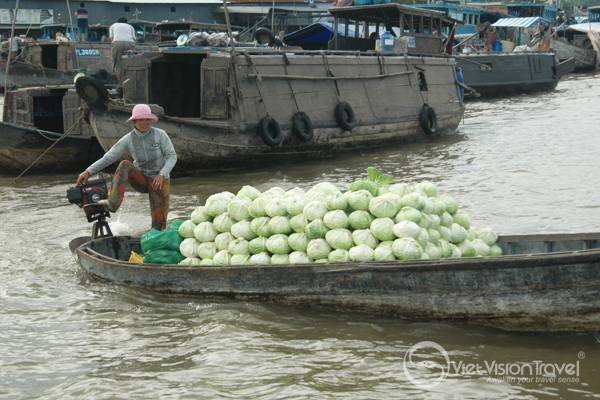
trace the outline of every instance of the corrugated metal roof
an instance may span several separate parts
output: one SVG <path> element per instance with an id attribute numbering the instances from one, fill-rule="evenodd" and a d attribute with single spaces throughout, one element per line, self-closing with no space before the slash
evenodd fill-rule
<path id="1" fill-rule="evenodd" d="M 533 25 L 543 18 L 539 17 L 526 17 L 522 18 L 504 18 L 500 19 L 491 25 L 497 27 L 523 27 L 527 28 Z"/>
<path id="2" fill-rule="evenodd" d="M 593 22 L 591 23 L 586 23 L 568 26 L 568 29 L 573 30 L 580 32 L 586 33 L 590 30 L 594 30 L 600 32 L 600 22 Z"/>

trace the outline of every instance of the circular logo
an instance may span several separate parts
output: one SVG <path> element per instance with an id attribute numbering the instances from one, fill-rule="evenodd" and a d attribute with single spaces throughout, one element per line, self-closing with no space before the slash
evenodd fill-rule
<path id="1" fill-rule="evenodd" d="M 450 366 L 450 362 L 448 354 L 442 346 L 434 342 L 427 341 L 423 341 L 412 346 L 405 355 L 403 363 L 403 368 L 406 376 L 411 383 L 420 388 L 427 389 L 437 385 L 445 380 L 449 372 Z M 432 358 L 440 358 L 435 354 L 439 352 L 445 360 L 445 367 L 436 361 L 433 361 Z M 413 353 L 432 347 L 433 351 L 429 350 L 415 354 Z M 417 361 L 420 357 L 423 361 Z"/>

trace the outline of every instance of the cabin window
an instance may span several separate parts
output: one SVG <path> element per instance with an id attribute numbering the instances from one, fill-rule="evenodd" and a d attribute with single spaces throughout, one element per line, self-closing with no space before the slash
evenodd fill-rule
<path id="1" fill-rule="evenodd" d="M 482 65 L 480 65 L 480 70 L 483 72 L 492 72 L 493 70 L 492 64 L 490 63 L 482 63 Z"/>
<path id="2" fill-rule="evenodd" d="M 405 15 L 404 13 L 403 17 L 403 21 L 404 21 L 403 25 L 405 30 L 405 32 L 412 33 L 413 33 L 412 16 L 413 15 Z"/>
<path id="3" fill-rule="evenodd" d="M 175 6 L 171 6 L 170 8 L 171 12 L 176 12 L 176 7 Z"/>
<path id="4" fill-rule="evenodd" d="M 33 103 L 34 111 L 33 122 L 38 129 L 59 133 L 64 133 L 63 120 L 62 103 L 64 92 L 57 96 L 33 96 Z"/>
<path id="5" fill-rule="evenodd" d="M 126 12 L 130 12 L 130 7 L 128 6 L 124 6 L 124 11 Z"/>
<path id="6" fill-rule="evenodd" d="M 424 17 L 423 20 L 423 25 L 424 33 L 428 34 L 432 34 L 433 33 L 432 24 L 432 19 L 430 18 Z"/>
<path id="7" fill-rule="evenodd" d="M 420 91 L 425 92 L 427 92 L 428 91 L 427 86 L 427 84 L 424 73 L 423 72 L 419 72 L 417 76 L 419 85 Z"/>

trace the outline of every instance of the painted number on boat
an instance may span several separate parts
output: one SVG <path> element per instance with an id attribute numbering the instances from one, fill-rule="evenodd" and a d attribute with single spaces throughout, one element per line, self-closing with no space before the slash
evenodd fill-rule
<path id="1" fill-rule="evenodd" d="M 87 56 L 98 57 L 100 56 L 100 52 L 99 49 L 87 48 L 88 49 L 84 48 L 82 49 L 78 48 L 77 51 L 77 56 Z"/>
<path id="2" fill-rule="evenodd" d="M 408 41 L 407 47 L 408 46 L 410 48 L 415 48 L 416 46 L 415 37 L 405 36 L 404 36 Z"/>

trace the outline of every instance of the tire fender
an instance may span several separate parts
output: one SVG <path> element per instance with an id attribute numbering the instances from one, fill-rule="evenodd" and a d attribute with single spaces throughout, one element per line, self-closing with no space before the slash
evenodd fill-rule
<path id="1" fill-rule="evenodd" d="M 95 77 L 99 80 L 104 84 L 108 83 L 110 78 L 110 74 L 105 70 L 101 69 L 96 72 Z"/>
<path id="2" fill-rule="evenodd" d="M 351 131 L 357 124 L 355 114 L 351 106 L 346 102 L 342 102 L 336 105 L 335 112 L 335 117 L 338 124 L 341 128 L 347 131 Z"/>
<path id="3" fill-rule="evenodd" d="M 97 78 L 90 76 L 82 76 L 77 79 L 75 83 L 76 92 L 87 104 L 93 107 L 97 107 L 103 105 L 108 100 L 109 94 L 103 83 Z"/>
<path id="4" fill-rule="evenodd" d="M 265 144 L 271 147 L 276 146 L 280 144 L 282 140 L 282 133 L 281 126 L 275 118 L 269 116 L 265 116 L 259 121 L 258 128 L 259 134 L 261 138 Z"/>
<path id="5" fill-rule="evenodd" d="M 306 142 L 312 140 L 314 135 L 314 132 L 311 120 L 304 112 L 298 112 L 294 114 L 292 125 L 292 131 L 298 139 L 302 142 Z"/>
<path id="6" fill-rule="evenodd" d="M 434 110 L 426 104 L 424 104 L 421 110 L 420 115 L 420 123 L 423 130 L 426 134 L 434 134 L 437 129 L 437 118 L 436 114 Z"/>

